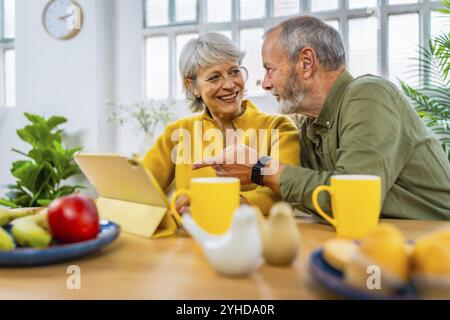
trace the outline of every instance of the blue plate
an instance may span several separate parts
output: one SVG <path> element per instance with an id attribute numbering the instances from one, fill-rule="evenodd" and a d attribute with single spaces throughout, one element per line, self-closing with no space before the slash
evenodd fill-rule
<path id="1" fill-rule="evenodd" d="M 77 243 L 65 244 L 54 244 L 49 247 L 44 249 L 22 248 L 19 247 L 11 251 L 5 252 L 0 252 L 0 266 L 10 267 L 17 266 L 25 267 L 52 264 L 77 258 L 97 251 L 110 243 L 116 239 L 120 233 L 120 227 L 116 224 L 112 222 L 104 220 L 100 220 L 100 230 L 98 236 L 94 239 Z"/>
<path id="2" fill-rule="evenodd" d="M 359 290 L 348 285 L 344 281 L 344 277 L 343 273 L 329 265 L 323 257 L 323 249 L 319 248 L 311 254 L 309 262 L 309 269 L 313 278 L 325 287 L 334 293 L 349 299 L 364 300 L 393 300 L 414 299 L 418 299 L 413 284 L 409 285 L 404 289 L 391 296 L 382 295 L 365 291 Z"/>

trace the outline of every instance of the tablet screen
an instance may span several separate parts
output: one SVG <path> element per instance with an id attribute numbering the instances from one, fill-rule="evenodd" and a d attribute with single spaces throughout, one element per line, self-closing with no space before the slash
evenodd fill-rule
<path id="1" fill-rule="evenodd" d="M 90 182 L 95 188 L 101 197 L 150 205 L 168 208 L 168 202 L 166 197 L 151 172 L 145 168 L 140 160 L 136 159 L 129 159 L 124 156 L 115 154 L 79 154 L 74 157 L 76 162 L 79 166 Z"/>

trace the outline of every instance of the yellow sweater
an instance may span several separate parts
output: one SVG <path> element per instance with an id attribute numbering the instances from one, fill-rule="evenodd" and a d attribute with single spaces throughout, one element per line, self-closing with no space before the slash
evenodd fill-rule
<path id="1" fill-rule="evenodd" d="M 225 135 L 217 136 L 220 130 L 217 124 L 206 110 L 204 113 L 180 119 L 168 125 L 144 158 L 144 163 L 154 175 L 163 190 L 167 189 L 175 178 L 176 189 L 189 188 L 190 179 L 198 177 L 215 177 L 215 171 L 209 167 L 196 170 L 192 170 L 192 164 L 202 158 L 215 155 L 227 145 Z M 246 112 L 233 120 L 233 125 L 241 139 L 241 143 L 258 150 L 258 154 L 265 154 L 279 159 L 281 162 L 297 166 L 299 165 L 300 149 L 299 143 L 298 130 L 292 120 L 285 116 L 271 115 L 259 111 L 250 100 L 243 100 L 243 106 Z M 272 204 L 281 199 L 271 189 L 253 184 L 249 186 L 241 186 L 241 195 L 252 205 L 259 207 L 264 214 L 268 213 Z"/>

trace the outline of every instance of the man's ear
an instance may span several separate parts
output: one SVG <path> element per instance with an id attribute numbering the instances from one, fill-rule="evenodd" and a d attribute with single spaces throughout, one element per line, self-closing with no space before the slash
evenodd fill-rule
<path id="1" fill-rule="evenodd" d="M 317 57 L 316 53 L 314 49 L 309 47 L 304 47 L 299 53 L 297 67 L 302 72 L 299 74 L 302 74 L 304 79 L 307 79 L 311 77 L 316 67 L 317 63 Z"/>

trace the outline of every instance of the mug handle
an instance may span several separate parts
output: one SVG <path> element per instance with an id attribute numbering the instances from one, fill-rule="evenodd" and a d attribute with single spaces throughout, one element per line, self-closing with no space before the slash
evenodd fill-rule
<path id="1" fill-rule="evenodd" d="M 191 194 L 189 190 L 185 189 L 180 189 L 175 192 L 172 197 L 171 200 L 170 206 L 172 215 L 179 226 L 183 225 L 182 224 L 182 221 L 181 214 L 177 211 L 175 203 L 177 198 L 181 195 L 184 194 L 188 196 L 189 197 L 191 197 Z"/>
<path id="2" fill-rule="evenodd" d="M 330 193 L 331 196 L 333 192 L 332 188 L 333 187 L 321 185 L 323 186 L 319 186 L 313 191 L 312 198 L 313 205 L 317 212 L 327 221 L 336 228 L 337 226 L 337 221 L 328 215 L 321 209 L 319 204 L 318 201 L 318 196 L 321 191 L 326 191 Z"/>

